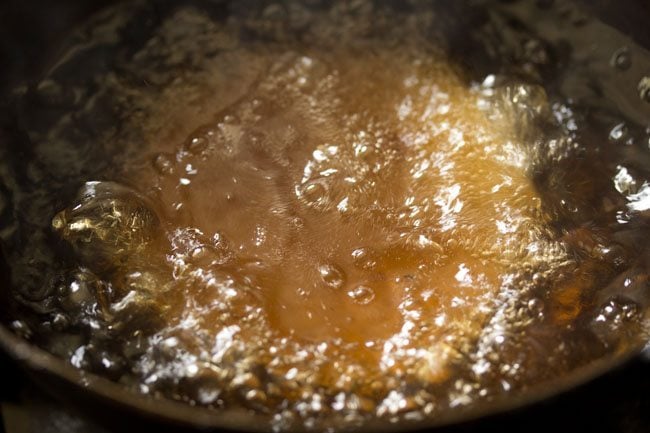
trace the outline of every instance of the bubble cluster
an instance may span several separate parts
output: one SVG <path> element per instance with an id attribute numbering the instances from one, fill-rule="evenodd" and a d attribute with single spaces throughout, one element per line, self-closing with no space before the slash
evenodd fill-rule
<path id="1" fill-rule="evenodd" d="M 539 201 L 527 172 L 536 157 L 526 143 L 539 118 L 549 113 L 544 92 L 534 86 L 485 84 L 472 88 L 465 85 L 434 47 L 399 51 L 375 47 L 372 56 L 365 50 L 295 51 L 283 46 L 279 52 L 258 55 L 257 63 L 267 63 L 269 72 L 212 123 L 197 130 L 175 152 L 151 156 L 149 169 L 132 177 L 149 195 L 162 221 L 156 240 L 138 244 L 154 269 L 145 274 L 140 261 L 127 257 L 120 263 L 120 278 L 108 277 L 116 293 L 111 310 L 138 313 L 130 307 L 156 296 L 154 286 L 164 285 L 156 302 L 163 325 L 149 338 L 150 345 L 135 363 L 147 389 L 167 393 L 181 379 L 184 399 L 228 406 L 235 404 L 270 412 L 286 407 L 302 419 L 336 417 L 337 412 L 390 417 L 430 412 L 432 403 L 460 407 L 482 397 L 468 392 L 481 387 L 467 381 L 444 402 L 435 402 L 429 392 L 434 388 L 446 389 L 454 371 L 491 371 L 484 359 L 513 327 L 525 325 L 543 310 L 523 290 L 516 295 L 512 280 L 521 268 L 565 260 L 562 246 L 551 247 L 541 235 L 546 230 L 537 216 Z M 130 229 L 122 224 L 112 224 L 113 238 Z M 471 366 L 463 365 L 461 353 L 476 359 Z M 121 221 L 129 214 L 106 216 Z"/>

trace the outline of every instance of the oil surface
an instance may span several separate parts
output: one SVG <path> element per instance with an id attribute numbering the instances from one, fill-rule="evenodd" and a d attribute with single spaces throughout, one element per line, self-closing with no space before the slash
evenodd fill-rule
<path id="1" fill-rule="evenodd" d="M 76 365 L 152 394 L 215 408 L 243 407 L 266 415 L 272 428 L 350 428 L 376 418 L 392 421 L 432 418 L 530 389 L 603 357 L 624 353 L 644 338 L 647 276 L 643 229 L 649 188 L 642 169 L 630 163 L 632 153 L 641 162 L 649 157 L 632 150 L 644 132 L 622 113 L 603 115 L 589 99 L 582 108 L 564 93 L 575 71 L 548 72 L 552 46 L 520 29 L 505 29 L 498 46 L 513 53 L 509 64 L 475 60 L 491 48 L 480 44 L 459 60 L 446 26 L 467 10 L 412 3 L 402 7 L 380 3 L 306 5 L 299 3 L 232 6 L 224 17 L 205 5 L 178 5 L 168 10 L 153 2 L 141 2 L 132 11 L 117 9 L 97 18 L 72 58 L 93 59 L 91 46 L 118 46 L 116 63 L 87 78 L 96 88 L 80 95 L 83 79 L 63 78 L 75 62 L 65 60 L 23 100 L 48 101 L 56 107 L 30 120 L 36 167 L 25 171 L 37 187 L 15 186 L 14 206 L 23 213 L 18 232 L 30 241 L 13 253 L 17 305 L 35 310 L 35 318 L 13 321 L 14 329 Z M 532 9 L 505 9 L 474 29 L 479 37 L 507 16 Z M 146 35 L 133 35 L 129 46 L 119 39 L 133 22 L 148 22 Z M 627 69 L 619 49 L 611 67 Z M 160 22 L 141 21 L 154 11 Z M 35 276 L 39 264 L 47 271 Z"/>

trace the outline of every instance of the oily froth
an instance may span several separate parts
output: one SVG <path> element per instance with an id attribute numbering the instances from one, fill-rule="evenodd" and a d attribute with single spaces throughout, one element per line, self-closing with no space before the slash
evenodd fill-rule
<path id="1" fill-rule="evenodd" d="M 507 125 L 492 125 L 477 107 L 476 98 L 448 64 L 408 53 L 388 52 L 374 54 L 344 51 L 333 53 L 274 53 L 267 72 L 242 100 L 227 109 L 215 123 L 202 130 L 164 164 L 162 175 L 151 179 L 176 235 L 189 228 L 228 245 L 232 255 L 224 263 L 220 257 L 216 271 L 239 281 L 243 289 L 254 292 L 264 317 L 280 335 L 319 343 L 337 338 L 356 343 L 388 338 L 404 327 L 404 300 L 414 296 L 427 316 L 447 316 L 437 339 L 456 322 L 480 326 L 480 310 L 500 287 L 502 277 L 534 235 L 533 213 L 538 200 L 526 172 L 526 152 L 508 142 Z M 200 252 L 202 264 L 211 262 L 210 251 Z"/>
<path id="2" fill-rule="evenodd" d="M 306 390 L 332 396 L 352 389 L 366 401 L 366 411 L 380 411 L 392 388 L 442 383 L 480 337 L 483 327 L 495 313 L 495 301 L 529 253 L 527 246 L 541 242 L 545 227 L 538 214 L 539 199 L 527 172 L 530 165 L 528 151 L 516 141 L 508 115 L 491 119 L 480 107 L 478 91 L 470 89 L 448 61 L 435 51 L 376 49 L 370 50 L 283 50 L 254 54 L 255 64 L 264 71 L 239 99 L 171 152 L 153 155 L 151 167 L 130 177 L 157 213 L 161 224 L 136 253 L 131 253 L 109 274 L 122 300 L 111 308 L 117 313 L 146 299 L 160 314 L 158 338 L 175 348 L 180 344 L 194 366 L 187 377 L 215 376 L 219 396 L 244 388 L 244 398 L 264 407 L 274 407 L 288 401 L 298 404 Z M 159 382 L 188 367 L 181 358 L 152 367 Z M 72 228 L 73 211 L 61 215 Z M 76 232 L 68 230 L 63 236 L 73 240 Z"/>

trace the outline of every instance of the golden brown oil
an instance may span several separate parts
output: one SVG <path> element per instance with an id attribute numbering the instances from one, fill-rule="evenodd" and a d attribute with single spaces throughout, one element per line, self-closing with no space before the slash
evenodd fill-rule
<path id="1" fill-rule="evenodd" d="M 95 137 L 112 159 L 107 169 L 81 169 L 76 178 L 80 191 L 47 206 L 52 212 L 43 216 L 64 252 L 53 268 L 55 293 L 48 293 L 41 343 L 76 366 L 103 374 L 141 391 L 215 408 L 245 407 L 269 416 L 273 428 L 355 426 L 375 418 L 421 420 L 543 384 L 603 356 L 625 352 L 643 333 L 645 268 L 638 224 L 647 188 L 621 150 L 602 150 L 588 131 L 602 119 L 581 120 L 578 109 L 540 84 L 545 56 L 516 60 L 477 83 L 450 53 L 449 40 L 431 32 L 445 12 L 428 6 L 406 10 L 340 3 L 311 9 L 297 2 L 289 7 L 271 4 L 233 11 L 224 22 L 190 6 L 168 11 L 167 19 L 125 64 L 105 74 L 97 97 L 51 129 L 49 140 L 78 137 L 74 119 L 92 116 L 103 96 L 125 112 Z"/>
<path id="2" fill-rule="evenodd" d="M 349 391 L 365 401 L 365 411 L 393 411 L 381 402 L 402 387 L 433 387 L 451 379 L 453 367 L 476 342 L 495 311 L 495 299 L 510 286 L 509 280 L 527 266 L 553 266 L 567 259 L 563 246 L 549 241 L 538 194 L 528 173 L 534 157 L 514 131 L 514 119 L 506 112 L 494 115 L 500 108 L 482 95 L 480 88 L 470 89 L 442 54 L 406 45 L 397 50 L 371 44 L 362 50 L 255 52 L 252 61 L 265 66 L 258 79 L 237 102 L 223 110 L 215 121 L 202 127 L 174 151 L 149 155 L 150 166 L 124 176 L 143 193 L 123 192 L 118 185 L 104 182 L 86 184 L 78 201 L 55 218 L 54 225 L 89 270 L 108 280 L 118 302 L 106 308 L 115 315 L 148 299 L 159 313 L 161 344 L 178 344 L 176 334 L 195 333 L 203 338 L 187 354 L 197 360 L 183 364 L 181 376 L 200 376 L 220 370 L 220 389 L 237 393 L 243 380 L 244 397 L 270 410 L 282 404 L 299 404 L 306 393 L 326 399 Z M 523 86 L 516 88 L 522 98 L 542 90 Z"/>

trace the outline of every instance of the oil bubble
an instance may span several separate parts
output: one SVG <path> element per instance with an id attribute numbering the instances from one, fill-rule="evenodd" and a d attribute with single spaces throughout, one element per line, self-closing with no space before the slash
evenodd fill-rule
<path id="1" fill-rule="evenodd" d="M 85 184 L 79 192 L 73 205 L 57 214 L 52 221 L 52 226 L 62 239 L 72 245 L 79 260 L 93 270 L 102 271 L 112 267 L 128 256 L 135 253 L 147 244 L 159 227 L 159 219 L 148 200 L 137 192 L 125 186 L 112 182 L 102 182 L 92 181 Z"/>
<path id="2" fill-rule="evenodd" d="M 211 244 L 210 240 L 199 229 L 193 228 L 185 228 L 174 231 L 171 241 L 172 250 L 175 254 L 190 257 L 196 254 L 197 250 L 202 249 Z M 219 236 L 217 240 L 222 240 Z"/>
<path id="3" fill-rule="evenodd" d="M 356 303 L 360 305 L 366 305 L 372 302 L 375 297 L 375 293 L 372 288 L 365 285 L 359 285 L 347 293 L 350 298 Z"/>
<path id="4" fill-rule="evenodd" d="M 70 325 L 70 321 L 67 315 L 61 313 L 57 313 L 53 315 L 52 321 L 53 329 L 59 332 L 66 330 L 69 326 Z"/>
<path id="5" fill-rule="evenodd" d="M 358 248 L 353 250 L 351 254 L 355 266 L 361 269 L 368 270 L 375 268 L 377 264 L 377 260 L 376 253 L 368 248 Z"/>
<path id="6" fill-rule="evenodd" d="M 88 356 L 89 368 L 113 380 L 119 379 L 123 373 L 126 366 L 126 361 L 120 356 L 105 349 L 103 350 L 97 350 L 97 348 L 91 348 L 95 350 L 87 350 L 86 353 Z"/>
<path id="7" fill-rule="evenodd" d="M 628 47 L 622 47 L 614 52 L 611 58 L 610 63 L 611 66 L 622 71 L 628 70 L 631 66 L 631 56 Z"/>
<path id="8" fill-rule="evenodd" d="M 226 125 L 237 125 L 239 124 L 239 120 L 238 117 L 232 114 L 228 114 L 224 116 L 222 122 Z"/>
<path id="9" fill-rule="evenodd" d="M 218 232 L 213 235 L 211 248 L 212 252 L 212 259 L 214 264 L 223 264 L 229 261 L 233 256 L 233 251 L 230 243 L 223 234 Z"/>
<path id="10" fill-rule="evenodd" d="M 307 206 L 318 209 L 323 210 L 327 208 L 329 203 L 328 190 L 327 182 L 323 179 L 316 179 L 305 183 L 298 188 L 298 195 L 300 198 Z"/>
<path id="11" fill-rule="evenodd" d="M 173 156 L 163 153 L 162 153 L 155 156 L 153 160 L 153 165 L 157 172 L 162 175 L 171 175 L 174 171 L 174 161 Z"/>
<path id="12" fill-rule="evenodd" d="M 18 335 L 25 339 L 29 339 L 32 335 L 32 331 L 26 322 L 22 320 L 14 320 L 10 325 L 11 329 Z"/>
<path id="13" fill-rule="evenodd" d="M 641 313 L 641 307 L 634 301 L 624 296 L 618 295 L 609 299 L 601 308 L 599 312 L 593 321 L 596 332 L 602 335 L 606 336 L 610 334 L 615 333 L 620 329 L 638 320 Z"/>
<path id="14" fill-rule="evenodd" d="M 641 79 L 638 85 L 638 89 L 640 98 L 645 102 L 650 103 L 650 76 L 646 76 Z"/>
<path id="15" fill-rule="evenodd" d="M 344 271 L 338 266 L 334 264 L 325 264 L 318 267 L 319 275 L 320 273 L 321 278 L 326 285 L 334 289 L 338 289 L 342 287 L 345 283 L 346 277 Z"/>
<path id="16" fill-rule="evenodd" d="M 610 130 L 609 136 L 609 140 L 614 142 L 618 142 L 622 141 L 627 137 L 628 133 L 628 129 L 625 123 L 619 123 Z"/>
<path id="17" fill-rule="evenodd" d="M 95 274 L 87 270 L 80 270 L 64 286 L 60 287 L 59 300 L 62 308 L 67 312 L 76 315 L 82 312 L 90 312 L 94 313 L 97 303 L 98 295 L 104 292 L 105 285 L 99 280 Z"/>
<path id="18" fill-rule="evenodd" d="M 199 136 L 193 138 L 188 142 L 187 146 L 187 150 L 191 153 L 195 155 L 199 154 L 207 149 L 209 145 L 209 140 L 205 137 Z"/>
<path id="19" fill-rule="evenodd" d="M 544 304 L 542 300 L 537 298 L 531 298 L 527 303 L 527 307 L 530 312 L 531 313 L 532 313 L 534 317 L 540 318 L 543 316 L 544 310 Z"/>

